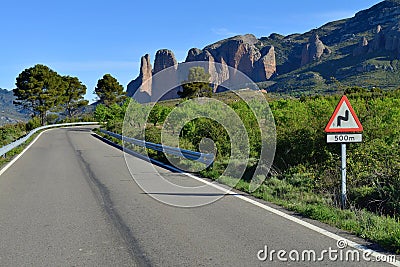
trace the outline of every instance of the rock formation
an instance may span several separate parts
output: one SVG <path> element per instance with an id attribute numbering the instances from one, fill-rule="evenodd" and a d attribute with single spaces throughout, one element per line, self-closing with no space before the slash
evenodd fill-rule
<path id="1" fill-rule="evenodd" d="M 271 78 L 276 72 L 276 65 L 275 50 L 273 46 L 265 46 L 261 51 L 261 57 L 257 62 L 256 67 L 255 65 L 253 76 L 253 80 L 257 82 L 260 81 L 265 81 Z"/>
<path id="2" fill-rule="evenodd" d="M 202 52 L 203 51 L 197 48 L 191 48 L 188 52 L 188 54 L 186 58 L 185 62 L 189 62 L 198 61 L 198 57 Z"/>
<path id="3" fill-rule="evenodd" d="M 308 43 L 303 47 L 301 58 L 301 66 L 303 66 L 312 62 L 320 59 L 323 54 L 330 54 L 331 52 L 323 43 L 319 38 L 318 34 L 314 33 L 310 38 Z"/>
<path id="4" fill-rule="evenodd" d="M 177 92 L 179 89 L 175 87 L 178 83 L 177 71 L 178 65 L 176 58 L 172 51 L 167 49 L 162 49 L 157 51 L 155 57 L 153 73 L 152 94 L 151 101 L 165 100 L 167 99 L 178 98 Z"/>
<path id="5" fill-rule="evenodd" d="M 390 51 L 395 53 L 398 59 L 400 58 L 400 22 L 398 22 L 394 24 L 391 29 L 384 33 L 384 41 L 385 45 L 384 48 L 386 51 Z"/>
<path id="6" fill-rule="evenodd" d="M 366 37 L 362 37 L 358 45 L 354 50 L 353 52 L 353 56 L 358 56 L 364 54 L 368 51 L 368 41 Z"/>
<path id="7" fill-rule="evenodd" d="M 242 72 L 251 78 L 253 78 L 252 75 L 255 62 L 260 59 L 261 55 L 260 51 L 254 45 L 259 41 L 254 35 L 248 34 L 241 36 L 236 36 L 232 38 L 226 39 L 206 47 L 203 51 L 208 51 L 213 57 L 218 59 L 222 58 L 227 65 Z"/>
<path id="8" fill-rule="evenodd" d="M 385 47 L 385 35 L 383 31 L 382 32 L 382 28 L 379 24 L 376 29 L 376 33 L 374 38 L 370 43 L 368 52 L 370 53 L 381 50 Z"/>
<path id="9" fill-rule="evenodd" d="M 385 50 L 392 51 L 397 51 L 399 54 L 400 50 L 400 23 L 395 26 L 386 34 L 385 35 Z"/>
<path id="10" fill-rule="evenodd" d="M 383 30 L 383 28 L 379 25 L 376 26 L 374 38 L 369 42 L 364 37 L 358 47 L 355 48 L 353 55 L 361 55 L 369 53 L 380 52 L 386 52 L 384 51 L 394 52 L 398 59 L 400 56 L 400 22 L 393 24 L 391 29 L 387 30 Z"/>
<path id="11" fill-rule="evenodd" d="M 236 36 L 213 44 L 206 47 L 202 50 L 195 48 L 190 49 L 185 62 L 202 61 L 207 61 L 211 64 L 215 62 L 227 65 L 244 73 L 255 82 L 264 81 L 268 80 L 276 71 L 275 51 L 272 46 L 265 47 L 260 51 L 256 46 L 258 40 L 254 35 L 249 34 L 241 36 Z M 221 72 L 215 80 L 222 81 L 229 79 L 229 73 L 225 72 Z M 212 68 L 211 67 L 209 73 L 213 76 L 217 75 L 211 72 Z"/>
<path id="12" fill-rule="evenodd" d="M 175 66 L 175 70 L 177 67 L 177 61 L 172 51 L 167 49 L 161 49 L 156 52 L 156 56 L 155 57 L 153 74 L 157 74 L 156 73 L 169 67 Z"/>
<path id="13" fill-rule="evenodd" d="M 229 66 L 242 72 L 255 82 L 265 81 L 271 78 L 276 72 L 276 68 L 275 51 L 273 46 L 268 46 L 258 49 L 256 45 L 259 41 L 254 35 L 248 34 L 249 35 L 237 36 L 206 46 L 203 50 L 196 48 L 189 49 L 185 62 L 192 62 L 199 61 L 206 62 L 203 66 L 211 76 L 211 81 L 214 85 L 214 92 L 222 89 L 217 86 L 236 75 L 234 71 L 229 71 Z M 148 55 L 143 56 L 141 60 L 140 71 L 139 77 L 137 78 L 128 85 L 128 96 L 141 95 L 140 101 L 148 102 L 160 98 L 165 99 L 177 97 L 176 89 L 161 97 L 160 90 L 178 83 L 178 78 L 173 71 L 178 70 L 179 66 L 172 51 L 165 49 L 156 51 L 153 70 L 151 67 L 150 60 Z M 167 80 L 162 85 L 157 83 L 154 77 L 159 72 L 173 66 L 169 74 L 162 78 Z M 139 94 L 136 93 L 139 88 Z M 179 80 L 183 80 L 181 76 Z"/>
<path id="14" fill-rule="evenodd" d="M 150 56 L 147 54 L 141 58 L 140 71 L 139 76 L 134 80 L 128 84 L 127 89 L 127 95 L 131 97 L 135 94 L 135 99 L 140 102 L 148 102 L 161 96 L 159 94 L 155 94 L 155 92 L 160 90 L 154 90 L 154 86 L 155 87 L 161 86 L 153 83 L 153 75 L 167 68 L 174 66 L 173 70 L 176 70 L 178 65 L 175 57 L 172 51 L 166 49 L 162 49 L 157 51 L 156 56 L 154 62 L 154 68 L 153 70 L 150 61 Z M 168 85 L 175 83 L 174 77 L 169 77 Z M 139 90 L 139 92 L 136 91 Z"/>
<path id="15" fill-rule="evenodd" d="M 346 81 L 359 81 L 358 76 L 361 72 L 377 70 L 377 76 L 382 71 L 400 72 L 397 66 L 391 66 L 394 58 L 400 59 L 400 0 L 385 0 L 363 11 L 358 12 L 351 18 L 330 22 L 317 29 L 304 33 L 297 33 L 285 36 L 277 34 L 258 38 L 250 34 L 236 36 L 222 40 L 201 49 L 193 48 L 188 51 L 185 63 L 194 63 L 190 66 L 196 66 L 196 61 L 203 61 L 201 65 L 211 76 L 211 81 L 214 85 L 214 91 L 218 92 L 228 87 L 232 88 L 229 83 L 240 71 L 247 75 L 253 82 L 264 82 L 258 84 L 269 91 L 288 92 L 292 90 L 302 90 L 304 86 L 321 89 L 330 88 L 326 80 L 331 76 L 339 80 L 346 78 Z M 171 50 L 164 49 L 157 51 L 152 69 L 148 55 L 142 57 L 139 76 L 128 85 L 128 95 L 132 96 L 136 92 L 147 97 L 148 101 L 155 101 L 160 95 L 163 99 L 177 97 L 175 87 L 165 95 L 160 90 L 178 85 L 187 78 L 188 71 L 187 64 L 178 64 Z M 303 76 L 302 84 L 298 84 L 298 74 L 311 72 L 319 73 L 320 76 Z M 158 82 L 156 77 L 167 74 L 164 82 Z M 388 86 L 388 82 L 377 79 L 374 83 L 381 82 L 384 86 Z M 238 88 L 246 84 L 234 81 Z M 323 33 L 322 41 L 316 33 Z M 329 66 L 329 74 L 323 69 Z M 336 56 L 327 56 L 333 52 Z M 161 71 L 168 68 L 173 71 Z M 363 81 L 367 86 L 368 81 Z M 393 83 L 393 87 L 399 86 Z"/>
<path id="16" fill-rule="evenodd" d="M 137 96 L 142 100 L 139 102 L 147 102 L 149 101 L 152 94 L 152 67 L 150 61 L 150 56 L 147 54 L 141 57 L 140 72 L 138 77 L 127 85 L 127 94 L 128 96 L 132 96 L 137 92 L 135 91 L 139 90 L 141 96 Z"/>

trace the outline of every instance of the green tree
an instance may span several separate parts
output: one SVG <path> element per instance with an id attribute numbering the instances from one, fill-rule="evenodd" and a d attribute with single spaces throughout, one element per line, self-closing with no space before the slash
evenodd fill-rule
<path id="1" fill-rule="evenodd" d="M 182 86 L 183 90 L 178 92 L 178 95 L 182 98 L 208 97 L 212 96 L 212 88 L 209 83 L 210 78 L 210 74 L 205 72 L 204 68 L 200 67 L 193 67 L 189 69 L 188 80 L 184 82 Z"/>
<path id="2" fill-rule="evenodd" d="M 76 77 L 65 76 L 64 75 L 63 80 L 65 83 L 65 90 L 64 94 L 65 100 L 64 102 L 65 112 L 68 117 L 71 117 L 75 115 L 79 108 L 80 108 L 87 105 L 88 101 L 83 99 L 86 92 L 86 86 Z"/>
<path id="3" fill-rule="evenodd" d="M 126 92 L 124 92 L 124 89 L 122 85 L 113 77 L 109 74 L 105 74 L 102 79 L 99 79 L 94 93 L 97 94 L 100 100 L 100 103 L 106 105 L 106 106 L 110 106 L 115 103 L 120 104 L 121 104 L 125 101 L 126 97 Z"/>
<path id="4" fill-rule="evenodd" d="M 115 119 L 115 114 L 112 114 L 110 109 L 103 104 L 100 104 L 96 106 L 96 108 L 94 114 L 95 119 L 100 122 L 107 122 Z"/>
<path id="5" fill-rule="evenodd" d="M 157 104 L 156 105 L 155 104 L 150 112 L 147 120 L 155 126 L 158 124 L 156 123 L 163 123 L 168 115 L 171 111 L 173 109 Z"/>
<path id="6" fill-rule="evenodd" d="M 38 64 L 33 67 L 24 70 L 16 79 L 16 84 L 17 88 L 13 90 L 14 94 L 17 98 L 14 104 L 21 106 L 32 111 L 34 116 L 39 116 L 42 125 L 44 125 L 47 113 L 47 112 L 55 109 L 64 101 L 63 94 L 65 85 L 60 75 L 46 66 Z"/>

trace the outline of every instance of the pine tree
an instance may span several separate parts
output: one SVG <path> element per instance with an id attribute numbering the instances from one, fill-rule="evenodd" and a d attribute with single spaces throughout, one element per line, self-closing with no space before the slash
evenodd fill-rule
<path id="1" fill-rule="evenodd" d="M 16 79 L 16 84 L 17 88 L 13 90 L 14 94 L 17 98 L 14 104 L 21 106 L 32 111 L 33 116 L 39 116 L 42 125 L 44 125 L 47 113 L 47 112 L 52 110 L 61 104 L 63 100 L 64 83 L 60 75 L 46 66 L 38 64 L 33 67 L 24 70 Z"/>
<path id="2" fill-rule="evenodd" d="M 189 69 L 188 80 L 182 85 L 183 91 L 179 91 L 178 94 L 181 98 L 207 97 L 210 97 L 212 94 L 212 88 L 209 83 L 210 78 L 210 74 L 205 72 L 204 68 L 200 67 L 193 67 Z"/>
<path id="3" fill-rule="evenodd" d="M 126 92 L 124 92 L 124 88 L 123 87 L 117 80 L 109 74 L 105 74 L 102 79 L 99 79 L 94 93 L 97 94 L 100 100 L 100 103 L 106 105 L 106 106 L 110 106 L 115 103 L 120 104 L 121 104 L 125 101 L 126 97 Z"/>
<path id="4" fill-rule="evenodd" d="M 63 106 L 64 106 L 66 115 L 69 117 L 71 117 L 75 115 L 78 109 L 88 104 L 88 100 L 84 100 L 84 96 L 86 92 L 86 86 L 76 77 L 65 76 L 64 75 L 63 80 L 65 84 L 64 98 L 65 98 Z"/>

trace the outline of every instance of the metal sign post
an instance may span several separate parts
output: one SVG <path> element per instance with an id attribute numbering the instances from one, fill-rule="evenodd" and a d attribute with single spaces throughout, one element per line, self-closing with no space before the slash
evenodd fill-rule
<path id="1" fill-rule="evenodd" d="M 349 101 L 346 96 L 343 96 L 338 104 L 325 129 L 325 132 L 327 132 L 327 143 L 341 143 L 341 205 L 342 209 L 346 208 L 347 195 L 346 178 L 346 144 L 356 142 L 362 142 L 362 134 L 356 134 L 352 132 L 362 132 L 363 128 Z"/>
<path id="2" fill-rule="evenodd" d="M 345 209 L 346 205 L 347 194 L 346 183 L 346 143 L 341 143 L 341 203 L 342 209 Z"/>

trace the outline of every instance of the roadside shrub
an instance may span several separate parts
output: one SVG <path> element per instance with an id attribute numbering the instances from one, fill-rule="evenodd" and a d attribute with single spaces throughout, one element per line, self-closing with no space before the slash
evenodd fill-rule
<path id="1" fill-rule="evenodd" d="M 26 131 L 28 131 L 28 132 L 32 130 L 41 126 L 41 122 L 39 117 L 34 117 L 28 121 L 26 125 Z"/>

